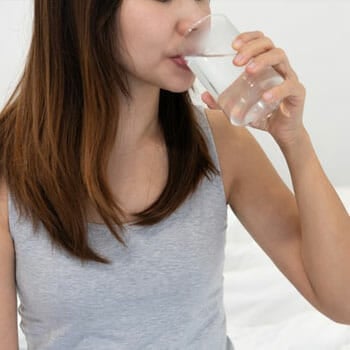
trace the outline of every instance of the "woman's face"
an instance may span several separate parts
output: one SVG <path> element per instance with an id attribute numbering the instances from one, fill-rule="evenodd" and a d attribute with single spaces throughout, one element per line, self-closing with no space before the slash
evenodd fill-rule
<path id="1" fill-rule="evenodd" d="M 183 92 L 190 88 L 194 80 L 194 76 L 179 58 L 178 46 L 190 24 L 210 13 L 209 0 L 123 0 L 117 19 L 119 23 L 119 28 L 123 46 L 120 51 L 122 55 L 122 61 L 130 79 L 136 81 L 159 87 L 163 89 L 175 92 Z"/>

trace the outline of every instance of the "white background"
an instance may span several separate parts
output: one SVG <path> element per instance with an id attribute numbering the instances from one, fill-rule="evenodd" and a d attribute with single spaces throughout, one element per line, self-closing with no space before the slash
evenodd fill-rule
<path id="1" fill-rule="evenodd" d="M 350 76 L 350 0 L 257 0 L 212 0 L 212 11 L 227 14 L 240 31 L 260 30 L 272 38 L 276 45 L 285 50 L 293 67 L 307 90 L 307 98 L 305 108 L 304 119 L 323 166 L 334 185 L 350 185 L 350 158 L 348 154 L 350 150 L 350 90 L 349 86 Z M 281 155 L 269 136 L 258 132 L 254 133 L 263 146 L 286 181 L 289 183 L 287 168 Z"/>
<path id="2" fill-rule="evenodd" d="M 287 53 L 290 61 L 307 90 L 307 98 L 304 115 L 305 123 L 310 133 L 322 164 L 334 185 L 339 186 L 350 185 L 349 135 L 350 129 L 350 90 L 349 86 L 350 74 L 350 0 L 344 0 L 232 0 L 212 0 L 212 11 L 227 14 L 240 31 L 251 30 L 261 30 L 271 37 L 277 46 L 282 47 Z M 14 86 L 23 66 L 31 32 L 31 0 L 0 0 L 0 106 L 2 106 Z M 286 182 L 290 184 L 287 169 L 282 156 L 270 137 L 260 132 L 252 131 L 259 140 Z"/>

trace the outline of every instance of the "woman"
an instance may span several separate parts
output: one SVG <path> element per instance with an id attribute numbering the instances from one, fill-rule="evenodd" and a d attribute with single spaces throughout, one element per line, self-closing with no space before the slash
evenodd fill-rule
<path id="1" fill-rule="evenodd" d="M 243 33 L 232 45 L 240 52 L 233 64 L 244 65 L 250 60 L 255 64 L 247 66 L 247 73 L 254 75 L 265 67 L 272 66 L 285 77 L 285 83 L 263 94 L 266 101 L 282 100 L 280 107 L 266 122 L 254 126 L 264 129 L 274 137 L 288 162 L 294 186 L 295 197 L 283 183 L 247 129 L 232 126 L 220 110 L 203 110 L 192 105 L 187 92 L 194 80 L 193 74 L 176 57 L 176 48 L 189 25 L 210 12 L 209 1 L 171 0 L 92 0 L 56 1 L 35 0 L 34 33 L 24 74 L 14 94 L 0 114 L 0 349 L 17 349 L 16 289 L 21 301 L 22 327 L 30 349 L 233 349 L 230 340 L 226 337 L 222 282 L 227 204 L 279 268 L 309 302 L 334 321 L 350 323 L 348 266 L 350 262 L 349 216 L 323 172 L 302 122 L 305 93 L 285 54 L 260 32 Z M 203 100 L 214 109 L 210 96 L 204 95 Z"/>

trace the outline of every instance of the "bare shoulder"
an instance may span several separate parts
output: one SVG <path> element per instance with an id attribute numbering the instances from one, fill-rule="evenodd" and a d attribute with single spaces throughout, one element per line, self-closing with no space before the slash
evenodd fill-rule
<path id="1" fill-rule="evenodd" d="M 221 171 L 227 199 L 229 198 L 235 182 L 242 174 L 243 169 L 242 162 L 244 163 L 247 155 L 254 153 L 254 148 L 259 148 L 258 144 L 250 132 L 245 128 L 232 125 L 223 112 L 219 110 L 206 110 L 206 114 L 212 131 L 220 163 Z"/>
<path id="2" fill-rule="evenodd" d="M 15 278 L 15 253 L 13 241 L 9 231 L 8 214 L 8 193 L 5 181 L 0 179 L 0 349 L 18 349 L 17 316 L 17 304 Z"/>
<path id="3" fill-rule="evenodd" d="M 0 259 L 3 254 L 7 256 L 13 257 L 13 243 L 9 228 L 8 201 L 8 193 L 7 186 L 4 180 L 0 179 L 0 254 L 1 252 Z"/>
<path id="4" fill-rule="evenodd" d="M 8 192 L 6 182 L 2 179 L 0 177 L 0 232 L 3 232 L 4 230 L 8 231 L 8 226 L 9 228 L 8 221 Z"/>

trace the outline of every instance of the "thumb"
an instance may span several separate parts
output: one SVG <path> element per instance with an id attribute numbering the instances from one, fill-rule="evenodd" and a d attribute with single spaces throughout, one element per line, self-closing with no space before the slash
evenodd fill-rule
<path id="1" fill-rule="evenodd" d="M 202 101 L 207 105 L 209 109 L 220 109 L 219 105 L 217 104 L 215 100 L 209 93 L 210 92 L 204 92 L 201 96 Z"/>

